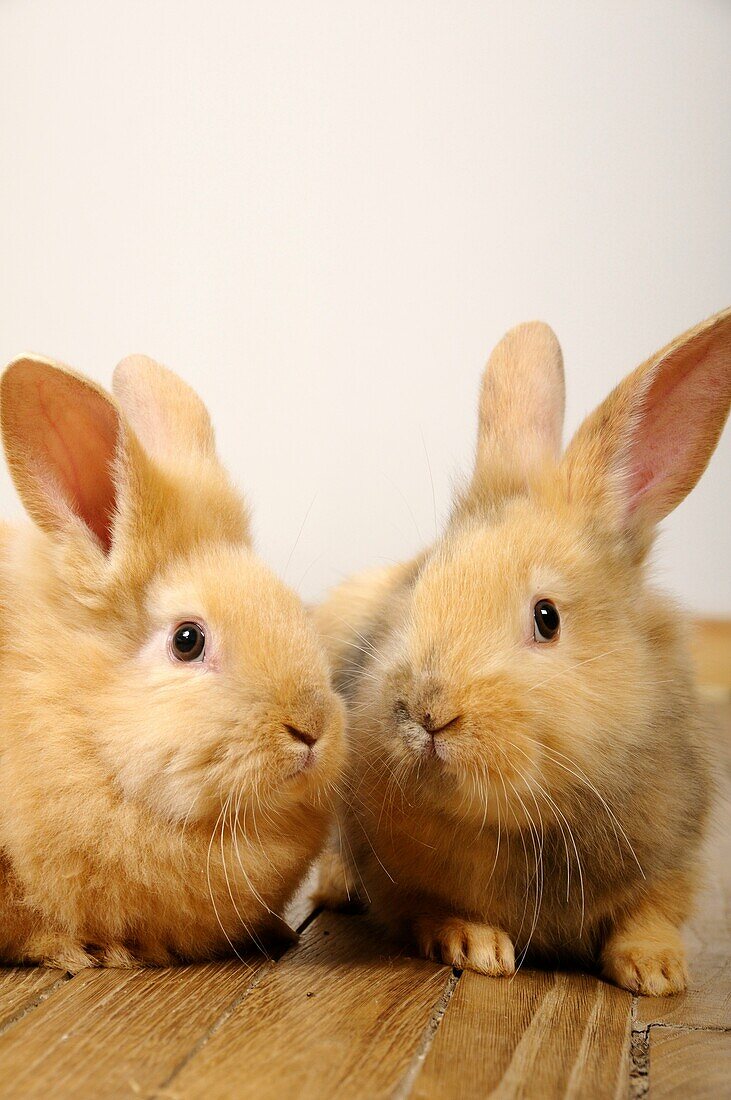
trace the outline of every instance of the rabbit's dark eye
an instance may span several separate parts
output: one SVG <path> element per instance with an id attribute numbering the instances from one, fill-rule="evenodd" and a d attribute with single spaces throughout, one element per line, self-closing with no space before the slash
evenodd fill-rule
<path id="1" fill-rule="evenodd" d="M 548 599 L 542 599 L 537 601 L 534 607 L 534 640 L 540 643 L 553 641 L 558 637 L 560 629 L 560 618 L 558 610 L 553 602 Z"/>
<path id="2" fill-rule="evenodd" d="M 205 634 L 203 628 L 195 622 L 184 622 L 175 628 L 170 641 L 170 649 L 172 657 L 178 661 L 190 663 L 203 660 L 205 652 Z"/>

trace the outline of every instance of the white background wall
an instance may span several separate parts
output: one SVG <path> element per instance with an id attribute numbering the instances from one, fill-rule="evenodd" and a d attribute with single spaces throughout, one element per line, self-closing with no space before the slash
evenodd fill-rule
<path id="1" fill-rule="evenodd" d="M 254 505 L 259 547 L 310 598 L 350 570 L 410 553 L 433 534 L 432 468 L 437 513 L 446 512 L 451 479 L 471 462 L 479 373 L 490 348 L 508 326 L 538 316 L 552 323 L 565 346 L 570 430 L 628 369 L 682 330 L 731 302 L 731 10 L 728 0 L 569 0 L 557 3 L 402 0 L 187 0 L 3 0 L 0 4 L 0 360 L 32 348 L 72 364 L 105 382 L 123 354 L 138 349 L 166 361 L 197 387 L 212 408 L 222 453 Z M 694 610 L 731 614 L 731 429 L 699 488 L 667 523 L 657 553 L 658 576 Z M 0 515 L 19 512 L 4 470 L 0 482 Z"/>

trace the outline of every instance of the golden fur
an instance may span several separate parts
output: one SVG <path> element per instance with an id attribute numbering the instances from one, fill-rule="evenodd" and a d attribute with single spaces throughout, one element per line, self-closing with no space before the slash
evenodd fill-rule
<path id="1" fill-rule="evenodd" d="M 459 497 L 445 535 L 416 561 L 367 573 L 341 585 L 318 611 L 318 625 L 349 706 L 350 796 L 342 815 L 342 860 L 330 855 L 323 863 L 318 899 L 331 904 L 369 902 L 379 920 L 425 955 L 494 975 L 510 974 L 528 951 L 549 960 L 575 959 L 638 993 L 663 994 L 682 989 L 687 978 L 679 926 L 688 914 L 699 869 L 699 848 L 710 810 L 712 779 L 687 652 L 687 625 L 675 607 L 646 582 L 646 561 L 655 523 L 683 498 L 700 476 L 720 435 L 731 399 L 731 310 L 683 336 L 629 376 L 582 426 L 562 458 L 559 454 L 564 401 L 561 352 L 546 325 L 526 324 L 508 334 L 490 358 L 483 383 L 476 469 L 470 486 Z M 562 616 L 559 640 L 540 645 L 533 635 L 533 604 L 542 597 L 554 600 Z"/>
<path id="2" fill-rule="evenodd" d="M 92 383 L 46 360 L 26 359 L 10 364 L 0 384 L 3 441 L 17 487 L 37 526 L 0 527 L 0 580 L 2 707 L 0 715 L 0 957 L 7 962 L 38 962 L 74 971 L 88 965 L 128 966 L 204 958 L 290 932 L 279 915 L 327 836 L 330 795 L 342 758 L 342 706 L 331 689 L 326 660 L 302 604 L 251 552 L 247 512 L 216 459 L 209 416 L 196 395 L 172 373 L 140 356 L 122 363 L 115 374 L 116 401 Z M 206 623 L 206 659 L 198 665 L 173 662 L 167 647 L 171 625 L 192 618 Z M 289 727 L 306 732 L 314 748 L 293 735 Z"/>

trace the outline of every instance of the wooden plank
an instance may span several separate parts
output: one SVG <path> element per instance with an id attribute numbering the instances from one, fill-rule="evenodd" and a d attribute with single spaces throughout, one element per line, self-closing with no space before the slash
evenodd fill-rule
<path id="1" fill-rule="evenodd" d="M 180 1100 L 196 1097 L 278 1098 L 295 1096 L 300 1100 L 337 1096 L 339 1100 L 390 1097 L 407 1073 L 446 987 L 453 982 L 451 969 L 430 962 L 387 953 L 380 934 L 363 918 L 323 912 L 305 931 L 299 948 L 288 953 L 259 983 L 194 1057 L 167 1084 L 166 1091 Z"/>
<path id="2" fill-rule="evenodd" d="M 0 967 L 0 1034 L 36 1005 L 64 982 L 66 976 L 58 970 L 32 967 L 14 967 L 6 968 Z"/>
<path id="3" fill-rule="evenodd" d="M 649 1095 L 654 1100 L 689 1100 L 718 1100 L 731 1094 L 731 1033 L 714 1031 L 685 1031 L 681 1029 L 657 1027 L 650 1031 Z"/>
<path id="4" fill-rule="evenodd" d="M 469 972 L 463 973 L 411 1094 L 415 1100 L 434 1100 L 453 1097 L 463 1100 L 526 1096 L 538 1097 L 613 1098 L 625 1095 L 628 1081 L 631 995 L 588 975 L 524 971 L 511 980 L 494 980 Z"/>
<path id="5" fill-rule="evenodd" d="M 238 961 L 154 970 L 90 970 L 77 975 L 0 1037 L 0 1081 L 13 1082 L 13 1095 L 25 1097 L 72 1096 L 76 1099 L 150 1093 L 162 1085 L 221 1016 L 245 993 L 264 967 L 273 965 L 260 960 L 247 967 Z"/>
<path id="6" fill-rule="evenodd" d="M 661 1022 L 686 1027 L 699 1027 L 722 1028 L 731 1026 L 731 963 L 726 953 L 710 952 L 690 957 L 690 982 L 687 992 L 676 997 L 655 999 L 649 998 L 639 998 L 637 1009 L 637 1021 L 643 1027 Z"/>

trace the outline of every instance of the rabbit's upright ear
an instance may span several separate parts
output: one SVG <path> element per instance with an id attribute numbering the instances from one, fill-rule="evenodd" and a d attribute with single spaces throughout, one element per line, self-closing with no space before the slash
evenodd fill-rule
<path id="1" fill-rule="evenodd" d="M 725 310 L 682 335 L 626 377 L 578 430 L 565 455 L 568 493 L 572 499 L 582 500 L 609 515 L 624 529 L 652 528 L 684 499 L 701 477 L 719 440 L 731 403 L 731 309 Z"/>
<path id="2" fill-rule="evenodd" d="M 496 479 L 523 484 L 534 469 L 549 460 L 557 460 L 561 449 L 565 396 L 562 353 L 557 338 L 549 326 L 540 322 L 528 322 L 509 331 L 495 348 L 485 368 L 480 399 L 477 452 L 472 492 L 485 493 Z"/>
<path id="3" fill-rule="evenodd" d="M 187 461 L 215 457 L 214 432 L 208 411 L 196 393 L 172 371 L 144 355 L 132 355 L 121 361 L 115 370 L 113 378 L 113 391 L 143 447 L 153 458 L 166 465 L 185 465 Z"/>
<path id="4" fill-rule="evenodd" d="M 0 381 L 0 423 L 7 460 L 17 489 L 30 516 L 43 528 L 52 533 L 87 529 L 107 554 L 111 547 L 114 520 L 118 507 L 118 463 L 123 447 L 122 437 L 124 430 L 116 404 L 100 387 L 67 369 L 43 358 L 25 357 L 14 361 L 6 369 Z"/>

